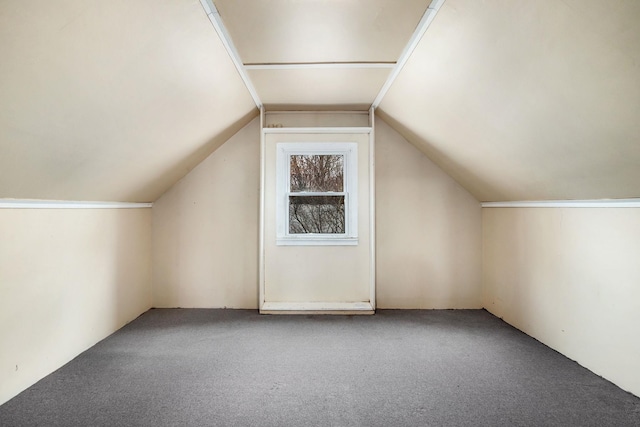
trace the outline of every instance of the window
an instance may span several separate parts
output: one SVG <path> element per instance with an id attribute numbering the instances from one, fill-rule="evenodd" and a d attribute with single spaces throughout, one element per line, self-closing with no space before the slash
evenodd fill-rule
<path id="1" fill-rule="evenodd" d="M 277 148 L 277 205 L 276 209 L 277 231 L 277 245 L 357 245 L 357 143 L 278 143 Z"/>

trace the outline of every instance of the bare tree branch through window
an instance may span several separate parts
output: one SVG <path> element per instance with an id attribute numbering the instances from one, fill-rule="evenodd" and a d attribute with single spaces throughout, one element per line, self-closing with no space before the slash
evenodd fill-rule
<path id="1" fill-rule="evenodd" d="M 290 234 L 345 234 L 345 203 L 344 184 L 344 155 L 317 155 L 290 155 L 290 162 L 289 229 Z M 325 193 L 323 194 L 307 194 L 309 193 Z"/>

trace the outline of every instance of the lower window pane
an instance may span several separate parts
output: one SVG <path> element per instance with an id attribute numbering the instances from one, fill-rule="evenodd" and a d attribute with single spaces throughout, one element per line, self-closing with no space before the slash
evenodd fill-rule
<path id="1" fill-rule="evenodd" d="M 345 234 L 345 195 L 338 196 L 289 196 L 289 234 L 307 234 L 311 233 L 320 234 Z"/>

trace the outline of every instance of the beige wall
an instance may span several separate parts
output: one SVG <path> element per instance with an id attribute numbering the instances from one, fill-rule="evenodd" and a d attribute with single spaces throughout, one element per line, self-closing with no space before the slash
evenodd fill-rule
<path id="1" fill-rule="evenodd" d="M 151 268 L 150 257 L 151 235 L 151 213 L 149 209 L 0 209 L 0 344 L 0 404 L 4 402 L 113 332 L 151 307 Z"/>
<path id="2" fill-rule="evenodd" d="M 378 119 L 376 123 L 376 192 L 377 290 L 378 308 L 481 308 L 481 270 L 482 266 L 481 227 L 481 207 L 477 200 L 382 120 Z"/>
<path id="3" fill-rule="evenodd" d="M 259 122 L 255 120 L 239 132 L 153 204 L 153 226 L 154 307 L 214 307 L 257 308 L 258 300 L 259 150 Z M 378 119 L 376 127 L 377 302 L 379 308 L 481 308 L 481 209 L 478 201 L 385 123 Z"/>
<path id="4" fill-rule="evenodd" d="M 369 302 L 371 298 L 370 229 L 369 145 L 370 139 L 369 134 L 268 134 L 266 137 L 265 172 L 265 302 Z M 276 246 L 276 162 L 277 144 L 281 142 L 350 142 L 358 144 L 358 159 L 357 163 L 358 179 L 358 244 L 354 246 Z"/>
<path id="5" fill-rule="evenodd" d="M 352 112 L 351 113 L 341 112 L 320 111 L 310 112 L 270 111 L 272 112 L 265 112 L 265 127 L 366 127 L 370 126 L 368 111 Z"/>
<path id="6" fill-rule="evenodd" d="M 640 395 L 640 233 L 640 208 L 493 208 L 483 210 L 484 274 L 484 305 L 490 312 L 628 391 Z"/>
<path id="7" fill-rule="evenodd" d="M 258 234 L 259 212 L 259 160 L 260 144 L 259 121 L 256 119 L 242 129 L 155 202 L 152 210 L 153 222 L 153 286 L 155 307 L 170 307 L 257 308 L 258 294 Z"/>

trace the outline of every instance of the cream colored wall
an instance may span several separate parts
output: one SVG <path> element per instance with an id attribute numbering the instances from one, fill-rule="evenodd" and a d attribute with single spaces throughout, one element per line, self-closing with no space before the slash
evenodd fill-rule
<path id="1" fill-rule="evenodd" d="M 370 216 L 369 159 L 369 134 L 270 134 L 266 136 L 265 199 L 265 302 L 370 302 L 370 286 Z M 276 246 L 276 148 L 278 142 L 352 142 L 358 144 L 358 246 Z"/>
<path id="2" fill-rule="evenodd" d="M 481 208 L 479 203 L 474 197 L 383 121 L 378 119 L 376 123 L 376 192 L 377 290 L 378 308 L 481 308 L 481 281 L 482 253 Z"/>
<path id="3" fill-rule="evenodd" d="M 153 222 L 153 290 L 155 307 L 202 307 L 257 308 L 258 290 L 259 161 L 260 145 L 259 120 L 255 119 L 242 129 L 155 202 L 152 210 Z"/>
<path id="4" fill-rule="evenodd" d="M 0 209 L 0 380 L 0 404 L 9 399 L 107 336 L 151 307 L 151 211 L 147 209 Z"/>
<path id="5" fill-rule="evenodd" d="M 259 150 L 259 122 L 255 120 L 233 137 L 153 204 L 153 222 L 154 307 L 216 307 L 257 308 L 258 300 Z M 481 308 L 481 209 L 478 201 L 385 123 L 377 119 L 376 128 L 377 305 L 381 308 Z"/>
<path id="6" fill-rule="evenodd" d="M 349 113 L 343 112 L 321 111 L 308 112 L 308 111 L 291 112 L 287 111 L 272 111 L 265 113 L 265 127 L 269 128 L 290 127 L 365 127 L 370 126 L 368 111 L 354 111 Z"/>
<path id="7" fill-rule="evenodd" d="M 493 208 L 483 210 L 484 275 L 484 305 L 490 312 L 626 390 L 640 396 L 640 234 L 640 208 Z"/>

